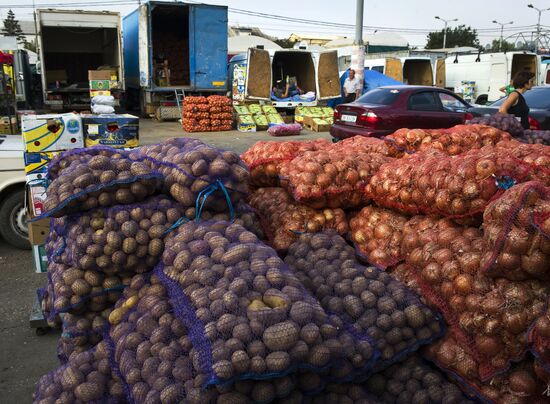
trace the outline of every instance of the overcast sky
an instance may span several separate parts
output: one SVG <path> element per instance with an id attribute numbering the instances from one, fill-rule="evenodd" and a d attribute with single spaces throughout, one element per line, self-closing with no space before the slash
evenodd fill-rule
<path id="1" fill-rule="evenodd" d="M 411 45 L 424 46 L 426 39 L 426 31 L 442 29 L 443 22 L 433 18 L 437 15 L 446 19 L 458 18 L 458 22 L 449 24 L 465 24 L 481 30 L 479 33 L 480 43 L 485 44 L 500 36 L 499 27 L 491 21 L 507 22 L 514 21 L 513 25 L 506 27 L 505 37 L 521 32 L 530 35 L 534 28 L 525 28 L 536 24 L 538 15 L 536 11 L 527 7 L 529 0 L 461 0 L 457 1 L 433 0 L 365 0 L 364 25 L 370 26 L 398 28 Z M 233 8 L 298 18 L 347 24 L 355 24 L 356 0 L 226 0 L 214 1 L 204 0 L 205 3 L 226 5 Z M 308 33 L 320 33 L 347 36 L 353 36 L 353 29 L 318 26 L 243 15 L 230 11 L 229 20 L 231 24 L 257 26 L 270 35 L 286 37 L 293 32 Z M 83 7 L 87 9 L 120 11 L 123 16 L 137 7 L 137 1 L 127 0 L 125 5 L 109 5 L 107 0 L 35 0 L 36 6 L 79 3 L 78 9 L 83 4 L 104 3 L 97 7 Z M 7 7 L 15 5 L 32 5 L 32 0 L 0 0 L 0 17 L 5 18 Z M 32 8 L 14 8 L 13 9 L 19 19 L 32 19 Z M 550 8 L 550 0 L 531 0 L 536 8 Z M 542 15 L 541 24 L 550 27 L 550 10 Z M 364 33 L 373 33 L 372 28 Z M 413 29 L 425 31 L 409 31 Z"/>

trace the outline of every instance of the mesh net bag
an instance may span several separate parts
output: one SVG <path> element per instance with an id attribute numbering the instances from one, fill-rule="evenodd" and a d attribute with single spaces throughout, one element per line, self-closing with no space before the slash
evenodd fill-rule
<path id="1" fill-rule="evenodd" d="M 317 209 L 326 208 L 350 208 L 367 205 L 368 200 L 365 188 L 371 178 L 385 162 L 386 164 L 393 159 L 377 153 L 358 153 L 341 150 L 335 148 L 311 152 L 306 152 L 284 165 L 281 169 L 281 185 L 289 191 L 297 202 L 303 203 Z"/>
<path id="2" fill-rule="evenodd" d="M 497 113 L 492 115 L 479 117 L 474 118 L 468 122 L 468 124 L 475 125 L 484 125 L 491 126 L 503 131 L 507 132 L 514 137 L 520 137 L 524 134 L 524 129 L 519 121 L 512 115 L 506 114 Z"/>
<path id="3" fill-rule="evenodd" d="M 240 379 L 268 379 L 282 376 L 298 369 L 321 371 L 337 366 L 346 376 L 352 360 L 356 367 L 365 367 L 373 357 L 373 349 L 368 341 L 355 341 L 338 318 L 327 314 L 283 263 L 274 250 L 262 244 L 255 235 L 238 225 L 223 222 L 199 223 L 190 222 L 181 226 L 168 237 L 159 275 L 167 287 L 176 313 L 183 323 L 188 324 L 191 342 L 202 365 L 200 372 L 206 385 L 221 384 Z M 236 351 L 240 351 L 238 357 L 243 359 L 242 363 L 233 360 Z"/>
<path id="4" fill-rule="evenodd" d="M 367 206 L 354 216 L 350 221 L 351 238 L 360 254 L 365 256 L 367 260 L 370 264 L 382 269 L 395 265 L 403 259 L 401 255 L 402 230 L 408 219 L 407 217 L 389 210 L 372 206 Z"/>
<path id="5" fill-rule="evenodd" d="M 377 153 L 389 157 L 403 157 L 403 152 L 395 149 L 389 144 L 381 139 L 361 136 L 355 136 L 342 140 L 331 146 L 331 149 L 351 154 L 366 153 L 366 154 Z"/>
<path id="6" fill-rule="evenodd" d="M 530 169 L 526 178 L 526 180 L 538 180 L 548 185 L 550 180 L 550 148 L 540 144 L 524 144 L 513 141 L 502 141 L 497 144 L 497 148 L 502 149 L 511 154 L 517 160 L 519 164 L 526 164 Z"/>
<path id="7" fill-rule="evenodd" d="M 288 136 L 299 135 L 301 131 L 302 127 L 300 124 L 282 124 L 269 127 L 267 131 L 269 135 L 277 137 L 282 136 Z"/>
<path id="8" fill-rule="evenodd" d="M 531 352 L 537 357 L 539 365 L 543 367 L 546 372 L 550 372 L 550 306 L 547 305 L 546 310 L 537 319 L 529 332 L 529 343 L 531 348 Z"/>
<path id="9" fill-rule="evenodd" d="M 515 363 L 505 372 L 496 375 L 487 381 L 481 381 L 477 375 L 478 362 L 467 345 L 463 343 L 458 331 L 451 329 L 443 339 L 429 346 L 424 353 L 425 357 L 432 361 L 458 383 L 464 391 L 476 396 L 478 402 L 495 404 L 502 403 L 519 403 L 523 404 L 534 403 L 548 403 L 550 400 L 548 396 L 548 379 L 541 379 L 533 358 L 529 356 L 519 362 Z"/>
<path id="10" fill-rule="evenodd" d="M 550 130 L 525 130 L 523 136 L 517 139 L 518 140 L 524 143 L 533 144 L 539 144 L 543 145 L 550 146 Z"/>
<path id="11" fill-rule="evenodd" d="M 184 101 L 183 112 L 183 117 L 182 124 L 185 131 L 190 132 L 197 132 L 216 131 L 231 130 L 233 119 L 231 100 L 227 97 L 216 95 L 212 95 L 208 97 L 186 97 Z"/>
<path id="12" fill-rule="evenodd" d="M 374 369 L 381 369 L 401 359 L 421 346 L 441 337 L 444 331 L 444 325 L 439 315 L 426 307 L 409 289 L 386 273 L 373 267 L 364 267 L 355 260 L 354 249 L 347 245 L 344 239 L 333 232 L 302 235 L 299 240 L 290 247 L 285 261 L 305 286 L 320 302 L 324 309 L 339 316 L 345 324 L 352 327 L 357 336 L 373 341 L 380 355 Z"/>
<path id="13" fill-rule="evenodd" d="M 487 248 L 482 260 L 482 271 L 493 277 L 504 277 L 514 280 L 522 280 L 532 278 L 544 280 L 550 280 L 550 188 L 542 186 L 539 182 L 528 182 L 513 187 L 506 191 L 500 198 L 488 205 L 484 213 L 483 230 Z"/>
<path id="14" fill-rule="evenodd" d="M 247 195 L 248 189 L 249 173 L 244 164 L 236 153 L 222 150 L 206 144 L 197 139 L 187 138 L 174 138 L 155 145 L 144 146 L 132 152 L 135 159 L 144 158 L 144 162 L 148 163 L 163 175 L 165 192 L 169 194 L 184 207 L 202 206 L 206 209 L 218 212 L 226 211 Z"/>
<path id="15" fill-rule="evenodd" d="M 75 267 L 82 272 L 114 274 L 127 272 L 140 273 L 152 270 L 161 257 L 164 247 L 163 240 L 169 229 L 185 214 L 180 205 L 168 198 L 160 196 L 156 196 L 137 204 L 116 206 L 104 209 L 100 209 L 67 218 L 63 223 L 54 227 L 55 232 L 62 235 L 63 240 L 53 254 L 52 259 L 57 262 Z"/>
<path id="16" fill-rule="evenodd" d="M 53 156 L 48 165 L 48 177 L 50 181 L 54 180 L 57 178 L 67 169 L 73 164 L 86 164 L 93 156 L 101 156 L 111 158 L 118 158 L 126 154 L 118 149 L 104 146 L 94 146 L 83 149 L 77 149 L 59 153 Z"/>
<path id="17" fill-rule="evenodd" d="M 127 402 L 124 393 L 121 381 L 112 373 L 109 358 L 108 345 L 101 341 L 95 348 L 78 354 L 70 358 L 68 362 L 55 370 L 40 378 L 37 384 L 33 399 L 34 404 L 76 403 L 74 404 L 90 403 L 119 404 Z"/>
<path id="18" fill-rule="evenodd" d="M 508 133 L 490 126 L 474 124 L 476 125 L 457 125 L 448 129 L 400 129 L 394 133 L 385 137 L 384 140 L 393 149 L 407 153 L 413 153 L 424 150 L 432 149 L 436 149 L 449 155 L 457 155 L 472 149 L 479 149 L 488 145 L 495 145 L 500 141 L 513 139 Z"/>
<path id="19" fill-rule="evenodd" d="M 478 150 L 472 150 L 457 156 L 449 156 L 437 150 L 430 150 L 414 154 L 407 158 L 397 160 L 383 165 L 371 179 L 365 191 L 380 207 L 393 209 L 402 213 L 415 214 L 435 214 L 447 217 L 460 218 L 482 213 L 489 202 L 515 183 L 526 181 L 533 172 L 530 168 L 513 157 L 505 149 L 488 146 Z"/>
<path id="20" fill-rule="evenodd" d="M 521 359 L 528 347 L 527 334 L 530 326 L 545 308 L 548 289 L 546 285 L 537 281 L 514 282 L 503 278 L 495 279 L 484 275 L 481 270 L 480 262 L 485 250 L 485 245 L 480 229 L 454 225 L 446 219 L 433 219 L 431 227 L 420 228 L 415 239 L 409 239 L 407 247 L 411 251 L 407 257 L 407 263 L 411 265 L 426 301 L 440 310 L 450 326 L 455 326 L 461 331 L 462 343 L 468 347 L 477 365 L 478 378 L 484 381 L 505 370 L 510 366 L 510 362 Z M 421 221 L 420 226 L 426 226 Z"/>
<path id="21" fill-rule="evenodd" d="M 290 161 L 297 156 L 307 151 L 313 151 L 328 147 L 332 144 L 326 139 L 319 139 L 312 141 L 288 141 L 284 142 L 270 141 L 261 141 L 256 143 L 244 153 L 240 157 L 248 167 L 250 171 L 250 182 L 252 186 L 259 187 L 266 187 L 279 186 L 279 175 L 281 164 Z"/>
<path id="22" fill-rule="evenodd" d="M 314 233 L 326 229 L 333 229 L 343 236 L 349 229 L 345 213 L 342 209 L 330 209 L 316 210 L 307 206 L 296 203 L 283 188 L 259 188 L 250 196 L 250 204 L 260 215 L 271 245 L 277 250 L 285 250 L 304 232 Z"/>
<path id="23" fill-rule="evenodd" d="M 81 314 L 89 311 L 100 312 L 114 305 L 120 296 L 122 291 L 131 279 L 132 273 L 124 273 L 109 275 L 93 270 L 84 270 L 51 261 L 48 265 L 48 295 L 45 299 L 49 319 L 51 320 L 60 313 L 66 313 Z"/>
<path id="24" fill-rule="evenodd" d="M 62 153 L 66 156 L 74 155 L 75 159 L 70 162 L 67 167 L 60 170 L 48 186 L 46 198 L 44 202 L 44 213 L 34 220 L 52 216 L 58 217 L 73 213 L 82 212 L 101 207 L 106 207 L 118 204 L 130 204 L 144 199 L 158 190 L 162 176 L 159 172 L 152 169 L 142 161 L 135 161 L 129 158 L 129 152 L 119 150 L 115 153 L 108 155 L 113 149 L 106 147 L 96 147 L 88 149 L 76 149 Z M 50 164 L 50 170 L 54 170 L 65 160 L 59 159 L 50 163 L 59 163 L 58 165 Z"/>

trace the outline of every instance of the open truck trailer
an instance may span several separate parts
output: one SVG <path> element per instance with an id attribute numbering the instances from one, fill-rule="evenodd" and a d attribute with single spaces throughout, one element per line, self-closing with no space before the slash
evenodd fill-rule
<path id="1" fill-rule="evenodd" d="M 124 90 L 123 70 L 121 46 L 120 14 L 115 12 L 70 10 L 39 9 L 37 13 L 39 32 L 39 42 L 44 105 L 48 108 L 54 110 L 67 110 L 90 109 L 90 104 L 88 71 L 106 67 L 116 70 L 120 85 L 119 90 Z"/>
<path id="2" fill-rule="evenodd" d="M 174 100 L 176 91 L 188 93 L 225 93 L 227 89 L 227 7 L 175 2 L 174 3 L 151 1 L 141 5 L 123 19 L 124 57 L 128 101 L 144 114 L 151 114 L 166 100 Z"/>
<path id="3" fill-rule="evenodd" d="M 395 58 L 387 57 L 389 58 L 369 59 L 365 59 L 365 69 L 374 70 L 398 81 L 411 85 L 419 85 L 432 86 L 434 83 L 434 76 L 431 59 L 426 57 L 407 57 Z"/>
<path id="4" fill-rule="evenodd" d="M 341 97 L 337 56 L 336 51 L 313 52 L 299 49 L 265 50 L 256 48 L 249 48 L 246 61 L 245 99 L 250 101 L 259 100 L 267 102 L 278 108 L 294 108 L 298 106 L 315 106 L 320 101 Z M 311 97 L 301 99 L 297 98 L 281 100 L 273 97 L 272 90 L 280 79 L 285 83 L 287 77 L 295 78 L 297 84 L 304 93 L 315 94 Z"/>

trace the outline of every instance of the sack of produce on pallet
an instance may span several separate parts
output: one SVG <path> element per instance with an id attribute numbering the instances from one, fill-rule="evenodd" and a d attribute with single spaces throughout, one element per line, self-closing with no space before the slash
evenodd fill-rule
<path id="1" fill-rule="evenodd" d="M 327 208 L 355 208 L 364 206 L 370 201 L 365 192 L 365 188 L 372 176 L 376 174 L 382 165 L 394 160 L 378 153 L 355 153 L 336 147 L 303 153 L 281 167 L 280 174 L 281 185 L 291 193 L 296 201 L 310 206 L 316 209 Z"/>
<path id="2" fill-rule="evenodd" d="M 290 246 L 285 262 L 309 291 L 320 301 L 321 305 L 327 312 L 336 314 L 343 321 L 344 327 L 351 327 L 358 339 L 373 342 L 378 357 L 374 364 L 368 364 L 369 368 L 353 362 L 348 364 L 349 368 L 337 369 L 335 376 L 349 373 L 359 379 L 365 379 L 368 372 L 384 369 L 409 354 L 439 338 L 444 334 L 444 325 L 440 316 L 419 301 L 413 292 L 385 272 L 376 268 L 363 266 L 356 261 L 354 251 L 340 235 L 330 232 L 302 235 L 297 242 Z"/>
<path id="3" fill-rule="evenodd" d="M 492 115 L 477 117 L 470 120 L 467 124 L 476 125 L 482 125 L 491 126 L 503 131 L 508 132 L 511 136 L 516 137 L 520 137 L 524 134 L 524 129 L 521 124 L 516 118 L 515 116 L 508 114 L 496 113 Z"/>
<path id="4" fill-rule="evenodd" d="M 369 263 L 379 268 L 384 269 L 395 265 L 403 260 L 401 249 L 403 234 L 403 229 L 408 219 L 408 217 L 384 208 L 380 208 L 373 206 L 367 206 L 357 213 L 353 215 L 349 224 L 351 232 L 351 238 L 360 254 L 364 256 Z"/>
<path id="5" fill-rule="evenodd" d="M 492 277 L 503 277 L 513 280 L 535 279 L 544 280 L 550 280 L 550 187 L 545 187 L 537 182 L 528 182 L 523 184 L 519 184 L 509 189 L 498 199 L 489 204 L 484 213 L 483 224 L 484 239 L 487 245 L 485 253 L 481 261 L 482 271 Z"/>
<path id="6" fill-rule="evenodd" d="M 303 233 L 313 233 L 327 229 L 333 229 L 343 236 L 349 229 L 345 212 L 340 208 L 318 210 L 296 203 L 283 188 L 259 188 L 250 197 L 250 204 L 259 214 L 264 225 L 266 234 L 273 248 L 279 251 L 284 251 Z"/>
<path id="7" fill-rule="evenodd" d="M 327 139 L 319 139 L 312 141 L 289 141 L 285 142 L 267 141 L 261 141 L 256 143 L 241 155 L 241 158 L 248 167 L 250 171 L 250 182 L 253 187 L 266 187 L 279 186 L 279 177 L 280 169 L 282 164 L 289 161 L 307 151 L 314 151 L 329 147 L 331 144 Z"/>

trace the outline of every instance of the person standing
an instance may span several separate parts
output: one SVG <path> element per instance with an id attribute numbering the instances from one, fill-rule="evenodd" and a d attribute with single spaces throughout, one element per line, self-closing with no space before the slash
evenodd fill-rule
<path id="1" fill-rule="evenodd" d="M 529 108 L 523 94 L 534 86 L 535 74 L 525 70 L 517 73 L 514 77 L 512 82 L 515 90 L 511 92 L 499 109 L 500 113 L 513 115 L 519 119 L 524 129 L 530 129 L 529 118 Z"/>
<path id="2" fill-rule="evenodd" d="M 344 103 L 349 103 L 354 102 L 356 98 L 360 96 L 361 90 L 359 80 L 355 75 L 355 71 L 353 69 L 349 69 L 349 76 L 345 80 L 343 85 L 344 95 Z"/>

